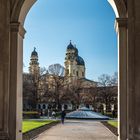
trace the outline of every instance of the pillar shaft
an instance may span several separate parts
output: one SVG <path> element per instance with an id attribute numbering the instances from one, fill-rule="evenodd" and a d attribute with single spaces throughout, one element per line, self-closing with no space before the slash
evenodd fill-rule
<path id="1" fill-rule="evenodd" d="M 127 131 L 128 123 L 127 125 L 128 117 L 128 109 L 127 92 L 128 87 L 127 83 L 128 77 L 127 69 L 128 61 L 127 54 L 128 56 L 127 49 L 127 19 L 125 18 L 117 18 L 116 21 L 116 30 L 118 34 L 118 52 L 119 56 L 118 57 L 118 64 L 119 62 L 118 71 L 119 74 L 118 79 L 119 83 L 118 84 L 118 102 L 119 100 L 118 106 L 119 104 L 118 111 L 118 117 L 119 125 L 118 129 L 119 139 L 122 140 L 126 140 L 127 138 Z"/>
<path id="2" fill-rule="evenodd" d="M 23 40 L 25 31 L 23 27 L 17 21 L 16 23 L 12 22 L 10 25 L 10 46 L 11 44 L 10 51 L 10 88 L 10 95 L 11 93 L 10 100 L 10 104 L 9 113 L 12 114 L 9 118 L 10 130 L 10 140 L 21 140 L 22 138 L 22 85 L 21 87 L 22 83 L 23 59 Z M 16 129 L 13 129 L 14 128 Z"/>
<path id="3" fill-rule="evenodd" d="M 0 3 L 0 139 L 3 140 L 8 140 L 9 136 L 9 129 L 8 125 L 9 121 L 9 80 L 10 72 L 9 74 L 10 62 L 10 57 L 9 52 L 10 54 L 9 36 L 9 23 L 10 19 L 9 15 L 10 15 L 9 9 L 10 9 L 9 1 L 7 1 L 1 0 Z"/>

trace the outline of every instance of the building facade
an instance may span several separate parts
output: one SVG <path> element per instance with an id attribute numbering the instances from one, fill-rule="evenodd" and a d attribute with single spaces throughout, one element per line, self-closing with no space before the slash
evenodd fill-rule
<path id="1" fill-rule="evenodd" d="M 88 86 L 93 87 L 97 86 L 97 83 L 91 80 L 87 79 L 86 78 L 86 74 L 85 76 L 86 70 L 85 63 L 83 58 L 80 56 L 79 55 L 78 49 L 77 49 L 75 44 L 74 46 L 70 40 L 70 42 L 68 46 L 67 45 L 65 60 L 64 64 L 65 66 L 65 79 L 68 84 L 73 83 L 75 81 L 79 80 L 81 83 L 83 87 Z"/>
<path id="2" fill-rule="evenodd" d="M 71 43 L 71 40 L 70 43 L 67 47 L 65 61 L 65 77 L 67 77 L 69 82 L 72 82 L 73 80 L 82 79 L 80 78 L 85 78 L 85 63 L 82 57 L 80 57 L 78 53 L 78 49 Z"/>
<path id="3" fill-rule="evenodd" d="M 52 97 L 55 91 L 56 93 L 56 89 L 60 88 L 60 87 L 57 86 L 61 84 L 61 88 L 65 88 L 69 86 L 70 87 L 76 88 L 78 89 L 75 94 L 78 94 L 76 93 L 83 90 L 80 89 L 85 88 L 92 88 L 97 86 L 97 83 L 91 80 L 87 79 L 86 78 L 85 72 L 86 68 L 85 67 L 85 63 L 82 57 L 80 55 L 79 57 L 78 49 L 70 42 L 68 46 L 67 46 L 65 59 L 64 66 L 65 64 L 64 71 L 64 76 L 49 74 L 48 71 L 42 75 L 40 73 L 40 68 L 38 60 L 39 58 L 38 54 L 35 47 L 31 54 L 29 66 L 29 73 L 27 74 L 24 73 L 24 80 L 23 82 L 26 86 L 27 81 L 31 81 L 30 85 L 34 86 L 36 95 L 37 99 L 36 104 L 37 102 L 36 108 L 40 110 L 48 109 L 51 104 L 50 104 L 46 94 L 51 94 L 47 92 L 52 92 Z M 63 108 L 64 106 L 67 110 L 71 110 L 75 108 L 75 107 L 72 106 L 71 102 L 66 101 L 66 102 L 61 103 L 61 107 Z M 29 103 L 28 98 L 23 98 L 25 99 L 23 103 L 24 106 L 27 105 L 27 109 L 31 105 L 26 103 Z M 76 106 L 76 108 L 77 108 L 81 106 L 81 103 L 80 105 Z M 86 106 L 85 105 L 82 101 L 82 106 Z M 31 78 L 32 76 L 32 80 L 27 78 Z M 34 85 L 33 84 L 32 82 L 34 82 Z M 76 86 L 78 87 L 73 87 Z"/>
<path id="4" fill-rule="evenodd" d="M 38 53 L 36 52 L 36 48 L 34 48 L 33 53 L 32 51 L 29 65 L 29 72 L 32 76 L 33 74 L 35 78 L 35 80 L 37 80 L 40 73 L 40 69 L 38 59 Z"/>

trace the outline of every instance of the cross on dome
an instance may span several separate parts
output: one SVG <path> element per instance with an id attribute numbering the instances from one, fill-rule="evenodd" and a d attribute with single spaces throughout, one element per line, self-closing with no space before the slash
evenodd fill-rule
<path id="1" fill-rule="evenodd" d="M 36 51 L 36 47 L 34 47 L 34 51 Z"/>

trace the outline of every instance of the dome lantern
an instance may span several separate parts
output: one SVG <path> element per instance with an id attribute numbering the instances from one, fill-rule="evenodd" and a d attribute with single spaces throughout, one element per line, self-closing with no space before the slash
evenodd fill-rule
<path id="1" fill-rule="evenodd" d="M 67 47 L 67 51 L 69 49 L 74 49 L 75 48 L 71 42 L 71 41 L 70 39 L 70 43 Z"/>
<path id="2" fill-rule="evenodd" d="M 38 52 L 37 54 L 36 49 L 34 46 L 34 49 L 32 53 L 31 52 L 31 56 L 38 56 Z"/>

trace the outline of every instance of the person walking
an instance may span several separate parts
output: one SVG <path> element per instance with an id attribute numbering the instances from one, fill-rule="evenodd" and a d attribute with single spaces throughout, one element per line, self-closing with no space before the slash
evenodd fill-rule
<path id="1" fill-rule="evenodd" d="M 56 119 L 56 114 L 54 110 L 52 113 L 52 118 L 55 119 Z"/>
<path id="2" fill-rule="evenodd" d="M 65 110 L 62 110 L 61 115 L 61 120 L 62 124 L 64 124 L 64 120 L 66 115 Z"/>

